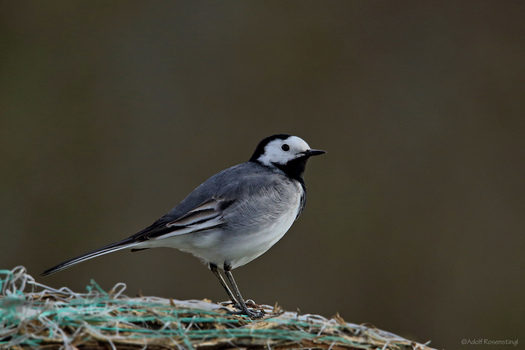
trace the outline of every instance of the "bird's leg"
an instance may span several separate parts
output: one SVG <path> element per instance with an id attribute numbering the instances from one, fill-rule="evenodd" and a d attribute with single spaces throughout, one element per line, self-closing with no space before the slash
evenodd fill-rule
<path id="1" fill-rule="evenodd" d="M 254 318 L 259 318 L 263 316 L 263 313 L 250 311 L 247 307 L 238 287 L 234 279 L 233 275 L 231 271 L 231 265 L 225 262 L 224 265 L 224 271 L 230 283 L 233 288 L 235 294 L 242 312 L 249 317 L 253 319 Z"/>
<path id="2" fill-rule="evenodd" d="M 209 268 L 218 279 L 221 284 L 227 293 L 231 301 L 235 304 L 239 304 L 237 300 L 226 283 L 224 279 L 220 273 L 219 273 L 217 265 L 213 264 L 214 263 L 209 263 Z"/>

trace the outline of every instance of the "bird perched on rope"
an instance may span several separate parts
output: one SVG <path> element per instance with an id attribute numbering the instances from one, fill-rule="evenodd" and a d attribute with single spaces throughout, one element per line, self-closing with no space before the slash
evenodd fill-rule
<path id="1" fill-rule="evenodd" d="M 306 188 L 303 176 L 306 164 L 310 157 L 322 154 L 326 151 L 311 149 L 305 141 L 298 137 L 285 134 L 278 134 L 263 139 L 258 145 L 249 161 L 226 169 L 213 176 L 200 185 L 175 207 L 148 227 L 125 239 L 64 262 L 43 272 L 44 276 L 57 272 L 89 259 L 124 249 L 135 251 L 159 247 L 168 247 L 191 253 L 206 263 L 225 289 L 229 297 L 241 313 L 253 318 L 262 316 L 248 308 L 233 277 L 232 270 L 246 264 L 263 254 L 277 242 L 288 230 L 301 213 L 306 203 Z M 229 288 L 219 269 L 223 270 L 233 290 Z"/>

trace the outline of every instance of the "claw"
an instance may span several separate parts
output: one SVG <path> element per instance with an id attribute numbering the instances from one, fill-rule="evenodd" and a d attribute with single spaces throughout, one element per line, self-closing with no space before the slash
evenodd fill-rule
<path id="1" fill-rule="evenodd" d="M 246 316 L 251 319 L 259 319 L 264 317 L 265 316 L 265 312 L 261 310 L 256 311 L 248 310 L 250 309 L 242 310 L 242 308 L 237 308 L 237 311 L 233 311 L 229 310 L 227 311 L 232 315 L 242 315 Z"/>

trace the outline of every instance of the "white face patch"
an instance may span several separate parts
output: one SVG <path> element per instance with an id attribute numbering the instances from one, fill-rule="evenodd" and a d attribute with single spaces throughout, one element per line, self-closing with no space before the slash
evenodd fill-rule
<path id="1" fill-rule="evenodd" d="M 277 139 L 273 140 L 266 145 L 264 149 L 264 153 L 257 160 L 266 165 L 272 165 L 272 163 L 285 164 L 292 160 L 301 156 L 306 151 L 310 149 L 309 145 L 302 139 L 296 136 L 291 136 L 286 139 Z"/>

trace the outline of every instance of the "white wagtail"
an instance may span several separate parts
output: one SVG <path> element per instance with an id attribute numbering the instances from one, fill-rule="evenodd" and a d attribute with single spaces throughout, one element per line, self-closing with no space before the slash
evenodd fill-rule
<path id="1" fill-rule="evenodd" d="M 306 202 L 306 189 L 303 175 L 307 161 L 311 156 L 320 155 L 326 151 L 310 149 L 309 145 L 299 137 L 283 134 L 278 134 L 266 138 L 260 142 L 249 161 L 224 170 L 213 176 L 199 186 L 178 205 L 147 228 L 125 239 L 64 262 L 43 272 L 44 276 L 67 268 L 73 265 L 98 256 L 124 249 L 131 248 L 131 252 L 158 247 L 170 247 L 191 253 L 206 263 L 225 289 L 230 299 L 242 313 L 250 317 L 260 316 L 247 308 L 230 270 L 246 264 L 263 254 L 277 242 L 288 230 L 296 218 L 301 214 Z M 233 294 L 218 269 L 223 270 L 233 289 Z"/>

